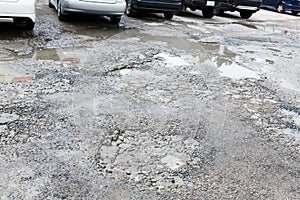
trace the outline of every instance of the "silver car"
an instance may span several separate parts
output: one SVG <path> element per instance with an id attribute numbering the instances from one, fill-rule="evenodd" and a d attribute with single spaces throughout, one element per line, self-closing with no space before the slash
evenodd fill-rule
<path id="1" fill-rule="evenodd" d="M 68 16 L 68 14 L 73 12 L 76 13 L 80 13 L 91 14 L 96 15 L 109 16 L 110 18 L 111 23 L 116 24 L 120 23 L 121 17 L 124 13 L 126 8 L 126 4 L 125 0 L 49 0 L 49 7 L 51 8 L 55 8 L 58 14 L 58 19 L 61 21 L 65 21 Z"/>

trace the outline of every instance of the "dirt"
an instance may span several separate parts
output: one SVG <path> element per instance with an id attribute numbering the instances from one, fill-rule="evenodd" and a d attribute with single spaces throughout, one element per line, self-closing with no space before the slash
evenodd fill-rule
<path id="1" fill-rule="evenodd" d="M 76 16 L 66 22 L 59 22 L 54 10 L 49 9 L 46 0 L 37 1 L 38 18 L 34 31 L 25 32 L 7 24 L 0 24 L 0 199 L 296 199 L 300 198 L 300 153 L 299 56 L 299 21 L 297 16 L 262 10 L 253 15 L 249 20 L 242 20 L 236 12 L 209 19 L 203 19 L 200 11 L 190 12 L 167 21 L 159 14 L 140 16 L 136 18 L 123 17 L 120 25 L 111 25 L 106 17 Z"/>

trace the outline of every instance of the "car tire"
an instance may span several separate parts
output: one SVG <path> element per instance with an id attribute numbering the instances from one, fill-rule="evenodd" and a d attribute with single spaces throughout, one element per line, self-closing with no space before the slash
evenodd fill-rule
<path id="1" fill-rule="evenodd" d="M 112 16 L 114 17 L 110 17 L 110 22 L 115 25 L 118 25 L 119 24 L 121 20 L 121 16 Z"/>
<path id="2" fill-rule="evenodd" d="M 168 12 L 164 13 L 165 20 L 166 19 L 171 20 L 173 18 L 174 14 L 169 12 Z"/>
<path id="3" fill-rule="evenodd" d="M 50 0 L 48 2 L 49 9 L 50 8 L 56 8 L 54 6 L 50 1 Z"/>
<path id="4" fill-rule="evenodd" d="M 298 15 L 299 12 L 295 11 L 292 11 L 292 15 Z"/>
<path id="5" fill-rule="evenodd" d="M 251 17 L 253 13 L 252 11 L 244 10 L 242 11 L 240 11 L 240 17 L 244 19 L 247 19 Z"/>
<path id="6" fill-rule="evenodd" d="M 282 3 L 279 3 L 276 8 L 277 12 L 282 13 L 284 12 L 284 7 Z"/>
<path id="7" fill-rule="evenodd" d="M 202 14 L 204 18 L 212 18 L 214 16 L 213 9 L 212 7 L 207 7 L 202 9 Z"/>
<path id="8" fill-rule="evenodd" d="M 67 17 L 64 13 L 63 15 L 61 1 L 58 1 L 57 10 L 58 19 L 61 21 L 66 21 L 67 19 Z"/>
<path id="9" fill-rule="evenodd" d="M 133 7 L 133 2 L 132 0 L 128 0 L 126 1 L 126 5 L 125 14 L 129 17 L 135 17 L 137 12 L 136 11 Z"/>
<path id="10" fill-rule="evenodd" d="M 33 30 L 35 25 L 35 23 L 29 18 L 18 18 L 20 19 L 15 19 L 14 21 L 15 25 L 19 27 L 24 30 Z"/>

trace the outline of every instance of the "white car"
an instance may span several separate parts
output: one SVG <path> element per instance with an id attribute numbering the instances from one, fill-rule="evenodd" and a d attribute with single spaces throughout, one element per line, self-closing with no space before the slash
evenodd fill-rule
<path id="1" fill-rule="evenodd" d="M 110 18 L 111 23 L 116 24 L 120 23 L 121 17 L 125 12 L 126 6 L 126 4 L 125 0 L 49 0 L 49 7 L 51 8 L 55 8 L 58 14 L 58 18 L 61 22 L 62 21 L 66 20 L 68 14 L 73 12 L 76 13 L 82 13 L 96 15 L 109 16 Z"/>
<path id="2" fill-rule="evenodd" d="M 36 0 L 0 0 L 0 22 L 7 22 L 14 23 L 23 28 L 28 30 L 32 30 L 34 27 L 36 19 L 36 11 L 35 7 L 36 3 Z"/>

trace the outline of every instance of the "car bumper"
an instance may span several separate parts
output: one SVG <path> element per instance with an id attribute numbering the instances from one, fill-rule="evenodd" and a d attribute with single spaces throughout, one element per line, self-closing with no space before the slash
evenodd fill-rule
<path id="1" fill-rule="evenodd" d="M 214 7 L 216 5 L 216 1 L 212 0 L 195 0 L 191 1 L 191 6 L 195 8 L 199 8 L 210 7 Z"/>
<path id="2" fill-rule="evenodd" d="M 115 16 L 119 16 L 124 14 L 126 8 L 126 4 L 125 0 L 118 0 L 114 3 L 106 1 L 100 2 L 90 2 L 86 1 L 70 0 L 65 0 L 62 5 L 63 6 L 62 11 L 63 12 L 72 12 L 90 14 L 100 15 Z"/>
<path id="3" fill-rule="evenodd" d="M 1 2 L 0 5 L 0 18 L 4 21 L 9 18 L 29 18 L 34 22 L 36 21 L 35 6 L 35 1 L 22 0 L 24 1 L 12 2 L 4 2 L 6 3 Z"/>
<path id="4" fill-rule="evenodd" d="M 216 6 L 219 9 L 226 11 L 234 11 L 247 10 L 255 12 L 259 10 L 260 8 L 261 2 L 259 2 L 251 4 L 235 4 L 223 2 L 216 2 L 215 8 Z"/>
<path id="5" fill-rule="evenodd" d="M 154 12 L 159 12 L 157 13 L 164 12 L 170 12 L 179 13 L 181 9 L 181 1 L 168 2 L 166 1 L 160 1 L 142 0 L 138 0 L 134 3 L 133 7 L 139 10 L 142 10 Z"/>

